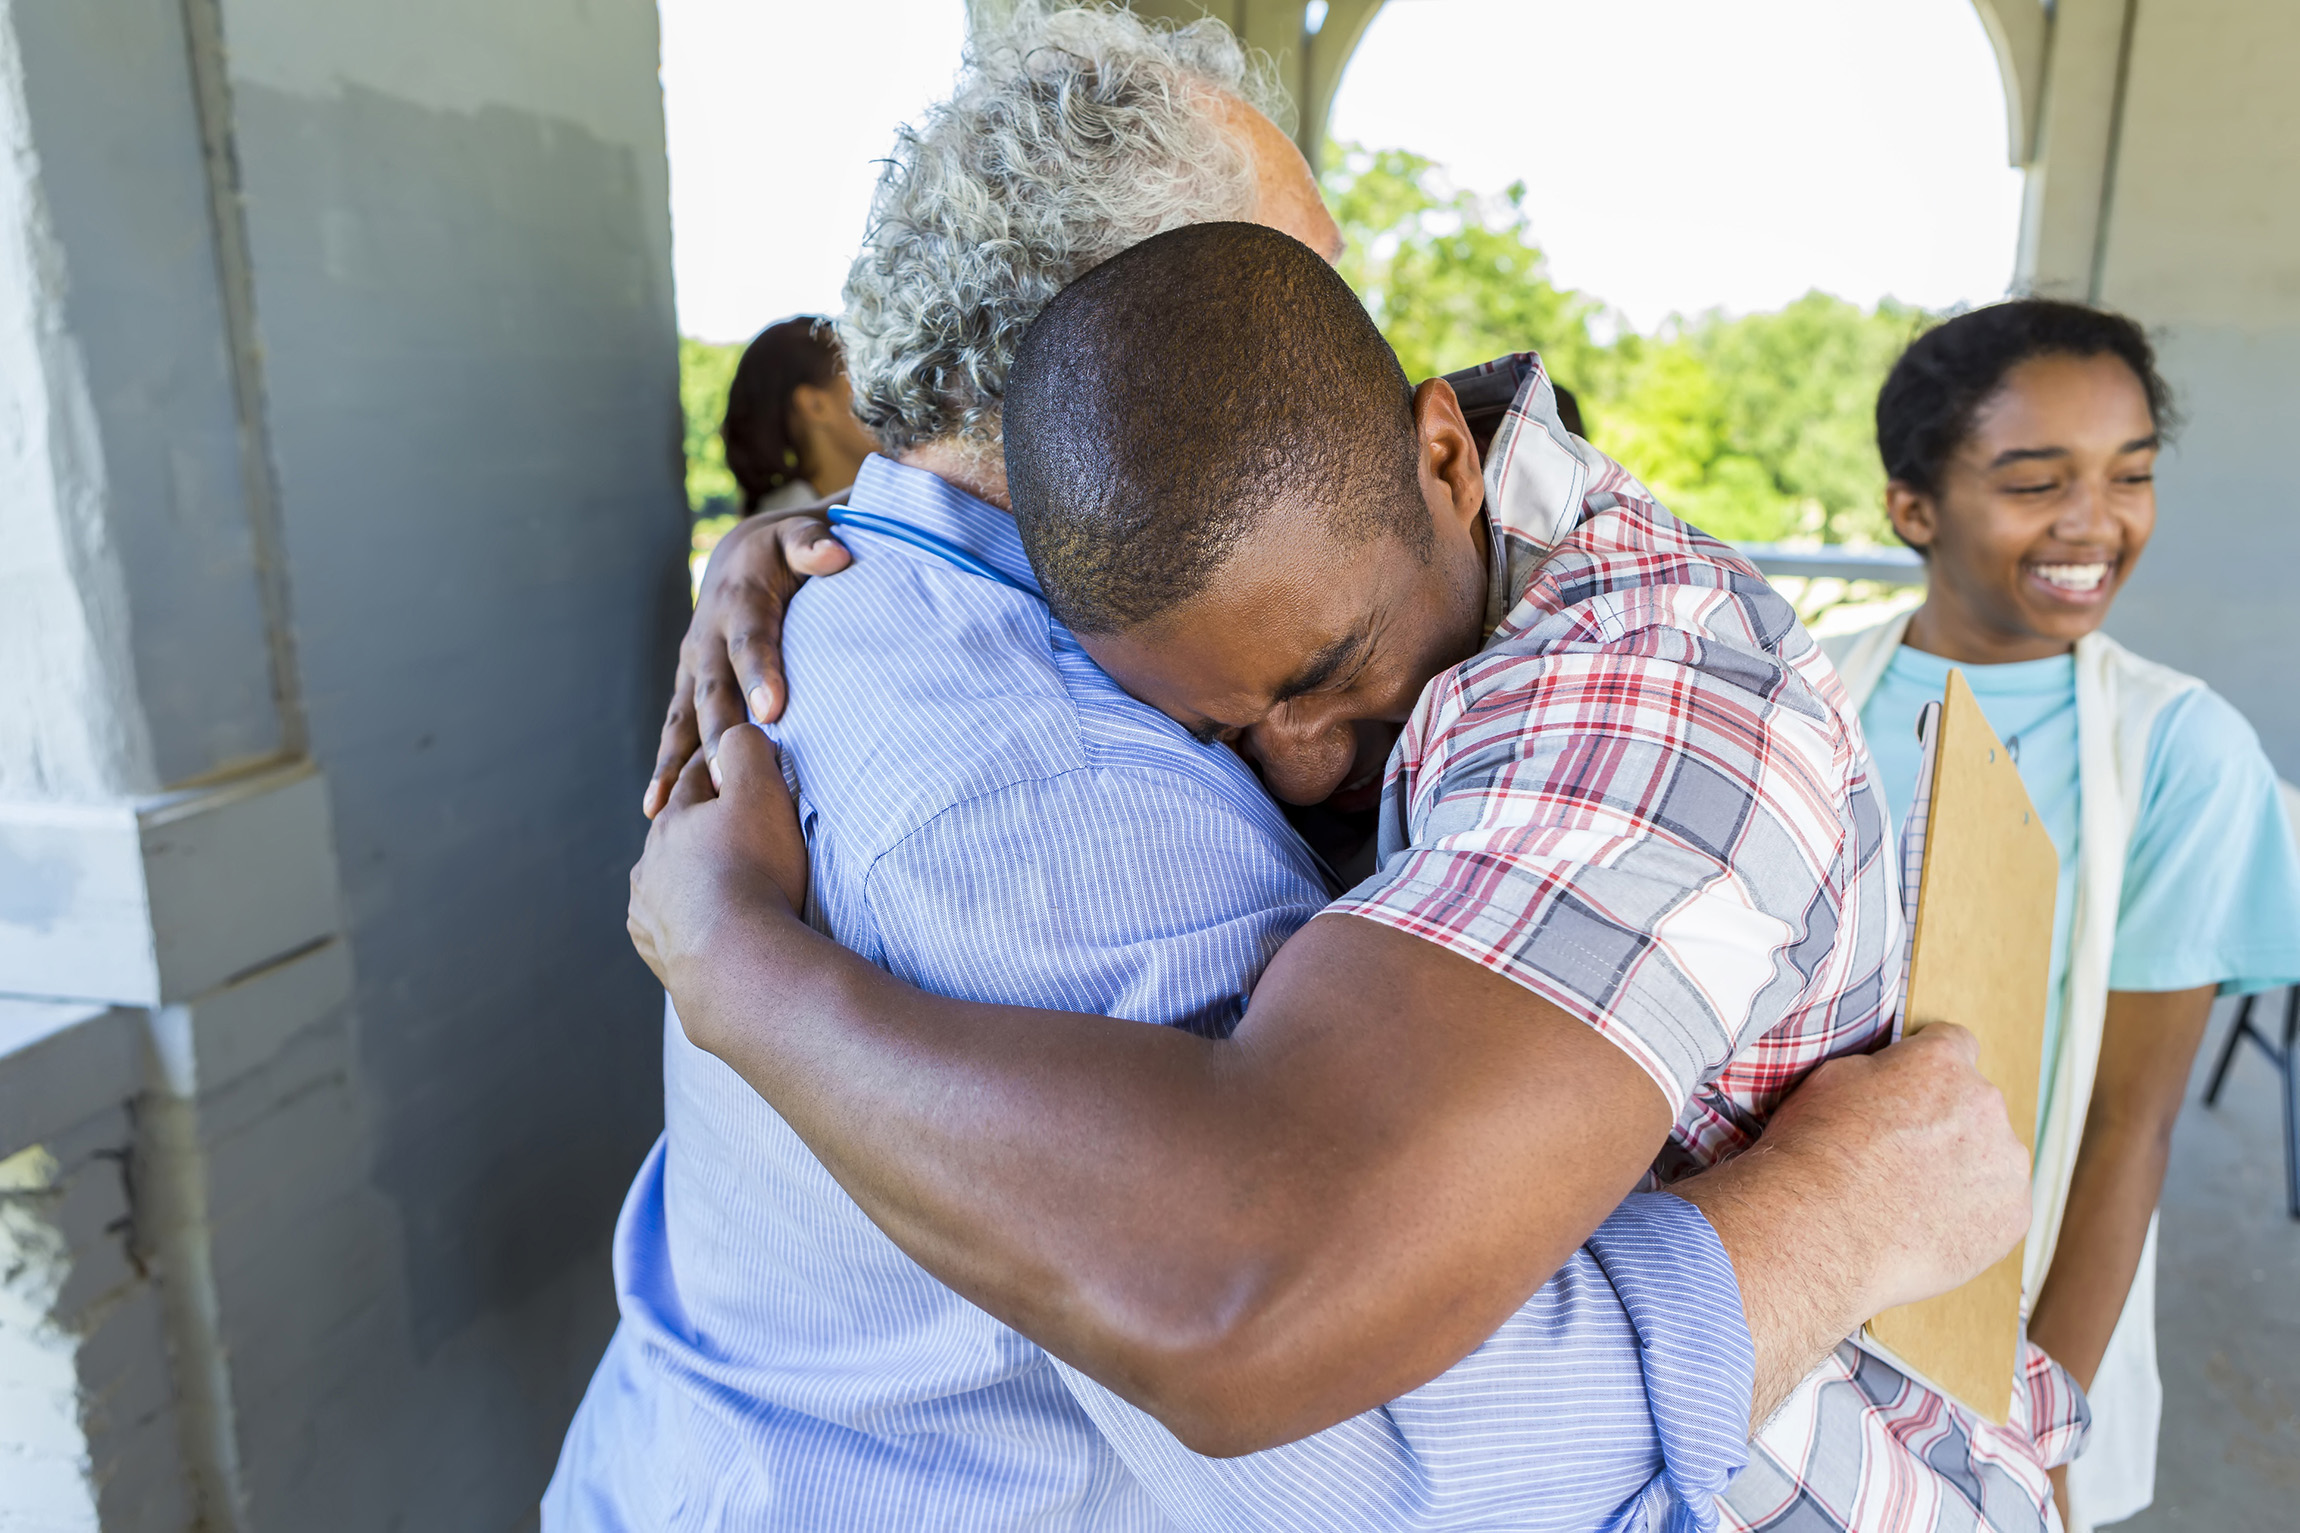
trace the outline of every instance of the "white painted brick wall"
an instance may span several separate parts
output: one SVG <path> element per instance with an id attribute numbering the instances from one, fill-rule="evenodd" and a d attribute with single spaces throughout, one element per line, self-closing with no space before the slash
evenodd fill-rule
<path id="1" fill-rule="evenodd" d="M 643 834 L 629 803 L 650 755 L 684 595 L 670 250 L 653 0 L 100 0 L 94 7 L 0 0 L 0 416 L 27 429 L 0 433 L 0 647 L 27 685 L 0 689 L 0 867 L 0 992 L 113 1003 L 74 1009 L 0 999 L 0 1159 L 37 1144 L 48 1157 L 8 1201 L 0 1355 L 0 1533 L 79 1529 L 222 1533 L 502 1533 L 530 1518 L 584 1379 L 615 1319 L 603 1248 L 623 1188 L 659 1125 L 658 992 L 621 937 L 624 874 Z"/>
<path id="2" fill-rule="evenodd" d="M 158 1288 L 134 1257 L 125 1166 L 134 1128 L 124 1102 L 0 1160 L 0 1533 L 182 1533 L 192 1525 L 192 1508 L 180 1456 Z"/>

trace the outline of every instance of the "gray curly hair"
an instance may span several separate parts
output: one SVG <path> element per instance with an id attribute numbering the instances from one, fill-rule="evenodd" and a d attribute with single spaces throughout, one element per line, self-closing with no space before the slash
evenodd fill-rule
<path id="1" fill-rule="evenodd" d="M 1189 223 L 1251 218 L 1256 201 L 1255 169 L 1246 146 L 1208 110 L 1210 95 L 1223 92 L 1281 121 L 1286 105 L 1266 60 L 1250 54 L 1222 23 L 1209 19 L 1178 27 L 1150 24 L 1126 10 L 1101 5 L 1064 8 L 1023 0 L 1007 19 L 972 36 L 955 93 L 929 111 L 922 127 L 904 126 L 878 185 L 864 247 L 849 270 L 839 328 L 857 413 L 890 452 L 947 439 L 988 455 L 1000 448 L 1000 403 L 1011 361 L 1031 320 L 1060 289 L 1099 263 L 1157 233 Z"/>

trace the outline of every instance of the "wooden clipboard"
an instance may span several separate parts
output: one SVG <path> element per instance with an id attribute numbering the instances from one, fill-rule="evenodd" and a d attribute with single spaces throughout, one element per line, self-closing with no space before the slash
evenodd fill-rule
<path id="1" fill-rule="evenodd" d="M 1925 747 L 1928 778 L 1911 813 L 1923 812 L 1921 864 L 1903 1015 L 1905 1031 L 1939 1020 L 1957 1023 L 1977 1035 L 1980 1071 L 2003 1093 L 2013 1128 L 2033 1154 L 2058 876 L 2056 849 L 2025 791 L 2014 758 L 1992 732 L 1960 671 L 1951 671 Z M 1981 1275 L 1950 1294 L 1884 1312 L 1868 1323 L 1868 1338 L 1905 1371 L 1996 1424 L 2007 1421 L 2018 1367 L 2024 1243 Z"/>

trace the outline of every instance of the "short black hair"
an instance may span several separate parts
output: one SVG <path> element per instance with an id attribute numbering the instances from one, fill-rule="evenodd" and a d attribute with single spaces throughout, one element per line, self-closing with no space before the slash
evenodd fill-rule
<path id="1" fill-rule="evenodd" d="M 2158 434 L 2169 434 L 2176 422 L 2170 389 L 2157 370 L 2153 349 L 2140 325 L 2124 315 L 2071 302 L 2024 297 L 1983 307 L 1945 320 L 1913 341 L 1894 365 L 1880 391 L 1876 406 L 1876 438 L 1886 475 L 1930 496 L 1938 493 L 1944 468 L 1968 437 L 1979 409 L 1998 391 L 2013 367 L 2044 356 L 2096 357 L 2110 354 L 2125 362 L 2142 386 Z"/>
<path id="2" fill-rule="evenodd" d="M 1031 563 L 1054 615 L 1079 633 L 1118 633 L 1160 616 L 1200 592 L 1268 510 L 1283 501 L 1316 506 L 1343 537 L 1397 536 L 1426 560 L 1433 529 L 1420 489 L 1412 390 L 1393 352 L 1345 281 L 1309 247 L 1275 230 L 1248 223 L 1201 223 L 1158 234 L 1100 265 L 1060 292 L 1030 326 L 1013 360 L 1002 408 L 1010 501 Z"/>

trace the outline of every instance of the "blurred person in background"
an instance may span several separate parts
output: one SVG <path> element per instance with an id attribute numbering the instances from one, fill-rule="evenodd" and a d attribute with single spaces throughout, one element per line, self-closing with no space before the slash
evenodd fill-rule
<path id="1" fill-rule="evenodd" d="M 2120 1520 L 2150 1504 L 2162 1397 L 2154 1346 L 2156 1218 L 2173 1127 L 2214 996 L 2270 989 L 2300 979 L 2300 864 L 2273 768 L 2243 716 L 2198 680 L 2135 656 L 2099 630 L 2156 524 L 2153 471 L 2170 418 L 2169 394 L 2142 329 L 2127 317 L 2066 303 L 2024 298 L 1949 319 L 1911 344 L 1881 388 L 1875 419 L 1895 531 L 1927 560 L 1928 592 L 1915 610 L 1862 632 L 1824 640 L 1856 705 L 1896 823 L 1906 814 L 1919 769 L 1918 715 L 1960 668 L 2053 836 L 2060 863 L 2026 1275 L 2030 1337 L 2090 1392 L 2093 1432 L 2059 1488 L 2072 1530 Z"/>
<path id="2" fill-rule="evenodd" d="M 766 327 L 746 347 L 731 383 L 721 433 L 727 465 L 740 487 L 743 515 L 804 506 L 847 489 L 854 481 L 864 458 L 879 449 L 875 438 L 854 414 L 849 382 L 832 321 L 822 316 L 801 314 Z"/>

